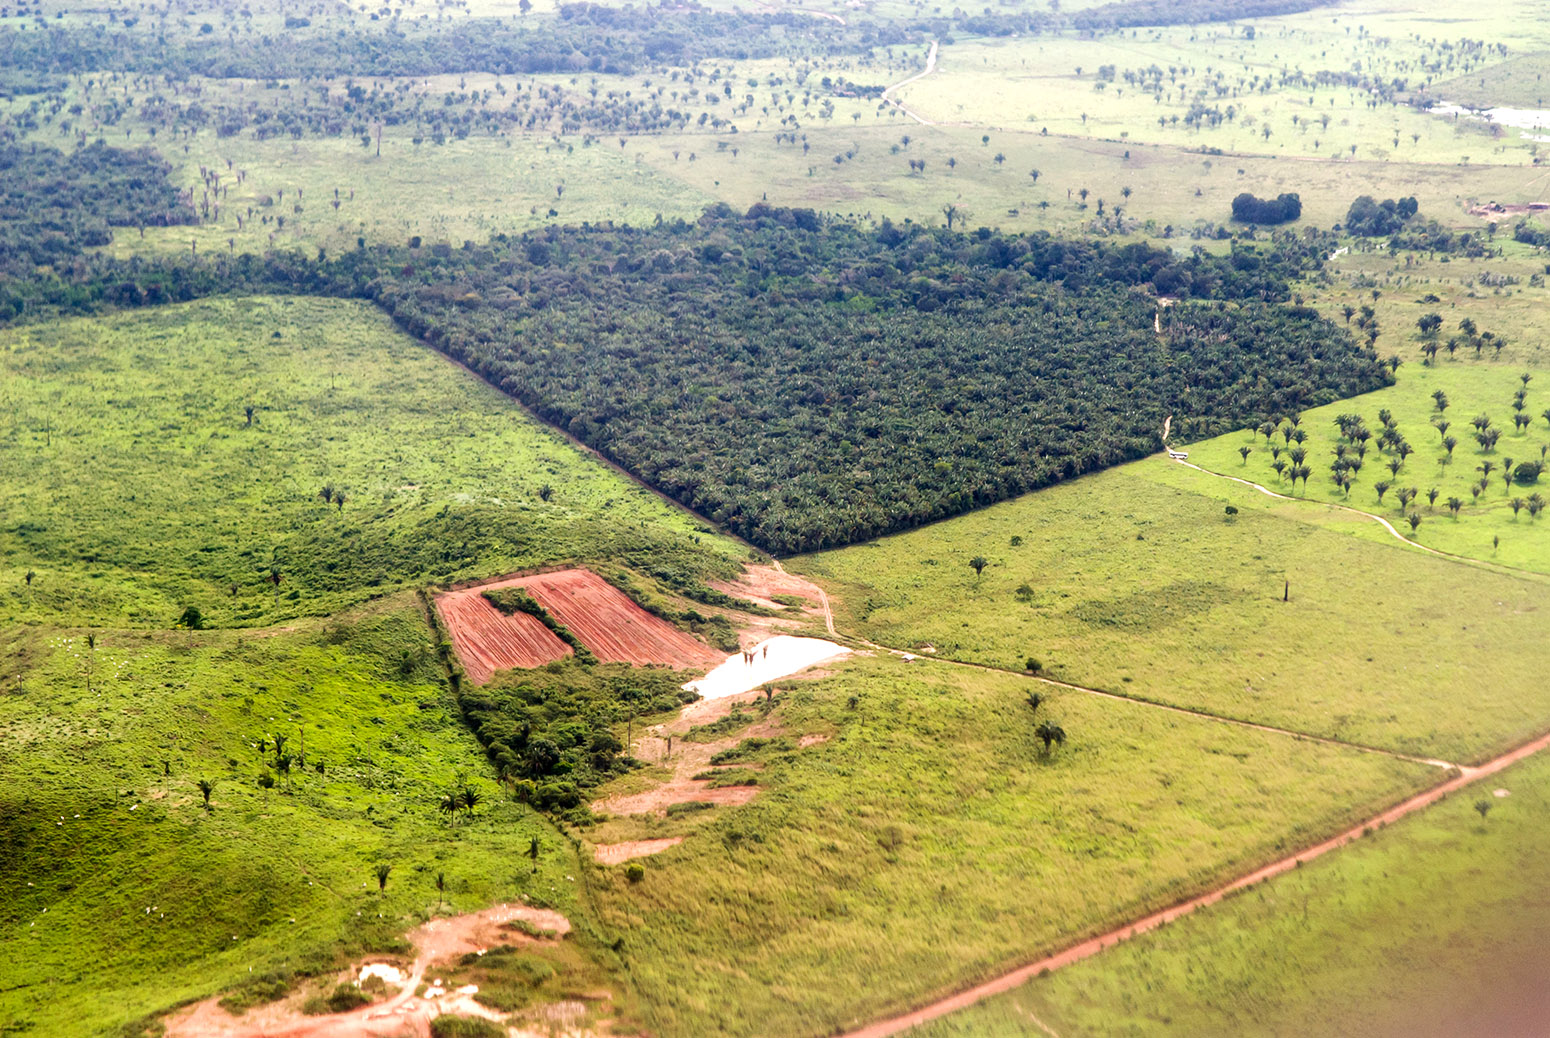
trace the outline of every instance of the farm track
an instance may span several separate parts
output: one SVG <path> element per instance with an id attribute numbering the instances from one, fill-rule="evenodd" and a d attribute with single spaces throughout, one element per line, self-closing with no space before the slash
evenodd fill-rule
<path id="1" fill-rule="evenodd" d="M 934 40 L 929 47 L 925 69 L 885 89 L 882 96 L 884 100 L 898 109 L 911 119 L 921 125 L 935 125 L 933 122 L 916 113 L 892 96 L 898 90 L 922 79 L 936 71 L 939 48 L 939 42 Z"/>
<path id="2" fill-rule="evenodd" d="M 1444 551 L 1421 544 L 1405 536 L 1384 517 L 1345 504 L 1299 498 L 1283 494 L 1246 479 L 1214 471 L 1180 458 L 1173 458 L 1175 463 L 1213 477 L 1230 481 L 1252 488 L 1262 494 L 1280 500 L 1323 507 L 1362 516 L 1379 524 L 1394 538 L 1406 546 L 1431 555 L 1494 572 L 1541 581 L 1546 579 L 1545 574 Z"/>
<path id="3" fill-rule="evenodd" d="M 847 1032 L 841 1038 L 886 1038 L 969 1006 L 995 994 L 1005 993 L 1044 973 L 1085 960 L 1114 945 L 1220 901 L 1231 894 L 1297 868 L 1441 800 L 1451 794 L 1550 747 L 1550 734 L 1545 734 L 1476 768 L 1462 768 L 1457 776 L 1393 806 L 1331 838 L 1276 861 L 1169 908 L 1151 914 L 1023 966 L 974 987 L 906 1013 Z"/>

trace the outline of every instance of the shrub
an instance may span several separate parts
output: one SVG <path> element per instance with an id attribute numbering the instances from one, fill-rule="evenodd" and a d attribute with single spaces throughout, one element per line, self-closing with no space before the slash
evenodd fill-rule
<path id="1" fill-rule="evenodd" d="M 504 1038 L 507 1032 L 501 1027 L 490 1021 L 478 1018 L 444 1015 L 432 1020 L 430 1030 L 432 1038 Z"/>
<path id="2" fill-rule="evenodd" d="M 372 1000 L 358 988 L 350 984 L 339 984 L 332 993 L 326 996 L 320 994 L 309 999 L 302 1005 L 303 1012 L 309 1015 L 320 1015 L 332 1013 L 345 1013 L 369 1004 Z"/>
<path id="3" fill-rule="evenodd" d="M 693 813 L 711 808 L 715 805 L 708 802 L 698 801 L 689 801 L 667 805 L 666 814 L 669 817 Z"/>
<path id="4" fill-rule="evenodd" d="M 645 874 L 645 869 L 639 862 L 630 862 L 627 866 L 625 872 L 627 880 L 633 884 L 641 882 L 644 878 Z"/>
<path id="5" fill-rule="evenodd" d="M 1235 197 L 1232 203 L 1232 218 L 1240 222 L 1266 225 L 1284 223 L 1299 219 L 1302 209 L 1299 195 L 1295 193 L 1284 193 L 1273 199 L 1260 199 L 1247 191 Z"/>

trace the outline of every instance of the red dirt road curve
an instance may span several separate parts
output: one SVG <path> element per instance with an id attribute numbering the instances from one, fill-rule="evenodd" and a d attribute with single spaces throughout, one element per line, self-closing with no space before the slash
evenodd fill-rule
<path id="1" fill-rule="evenodd" d="M 1218 902 L 1231 893 L 1279 875 L 1361 838 L 1371 830 L 1397 821 L 1440 800 L 1454 792 L 1550 747 L 1550 735 L 1545 735 L 1476 767 L 1461 767 L 1458 776 L 1411 797 L 1335 837 L 1267 865 L 1201 895 L 1011 971 L 989 981 L 904 1014 L 846 1032 L 841 1038 L 887 1038 L 990 997 L 1017 988 L 1044 972 L 1059 969 L 1091 957 L 1125 939 L 1150 931 L 1197 909 Z"/>
<path id="2" fill-rule="evenodd" d="M 485 684 L 497 670 L 536 667 L 571 654 L 570 648 L 534 617 L 525 614 L 505 615 L 491 605 L 481 592 L 497 588 L 522 587 L 602 661 L 637 665 L 662 664 L 677 667 L 713 666 L 722 662 L 725 655 L 649 613 L 596 574 L 582 568 L 537 575 L 511 577 L 442 594 L 434 601 L 466 672 L 476 684 Z"/>

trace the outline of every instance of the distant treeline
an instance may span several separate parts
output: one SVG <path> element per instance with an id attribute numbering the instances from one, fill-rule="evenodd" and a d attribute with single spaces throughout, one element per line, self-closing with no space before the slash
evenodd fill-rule
<path id="1" fill-rule="evenodd" d="M 228 40 L 216 35 L 183 37 L 143 28 L 53 26 L 29 31 L 0 30 L 0 69 L 48 74 L 105 71 L 258 79 L 351 76 L 416 76 L 468 72 L 515 74 L 586 72 L 626 74 L 657 65 L 686 65 L 710 58 L 741 60 L 779 56 L 855 53 L 916 38 L 908 30 L 871 23 L 844 25 L 796 13 L 712 12 L 702 8 L 614 8 L 579 2 L 561 6 L 558 17 L 526 20 L 468 19 L 447 26 L 415 23 L 349 28 L 300 26 L 253 39 Z"/>
<path id="2" fill-rule="evenodd" d="M 0 278 L 30 276 L 33 266 L 72 262 L 85 249 L 110 243 L 113 228 L 193 223 L 197 217 L 168 179 L 171 166 L 151 149 L 127 150 L 109 148 L 99 143 L 68 153 L 34 145 L 0 145 Z"/>
<path id="3" fill-rule="evenodd" d="M 1071 14 L 1071 22 L 1076 28 L 1089 30 L 1242 20 L 1300 13 L 1327 5 L 1331 0 L 1125 0 L 1099 6 Z"/>
<path id="4" fill-rule="evenodd" d="M 790 553 L 842 544 L 948 516 L 1156 450 L 1166 414 L 1182 439 L 1228 429 L 1264 413 L 1284 413 L 1380 387 L 1389 376 L 1346 332 L 1306 308 L 1286 305 L 1289 281 L 1318 266 L 1326 237 L 1279 234 L 1268 251 L 1236 244 L 1225 256 L 1037 234 L 958 233 L 909 224 L 872 227 L 760 204 L 741 214 L 722 204 L 692 223 L 560 228 L 478 244 L 356 248 L 335 257 L 286 254 L 149 261 L 83 256 L 0 281 L 0 319 L 168 302 L 219 292 L 280 291 L 373 299 L 415 335 L 476 370 L 537 412 L 665 492 L 770 550 Z M 1158 293 L 1182 300 L 1159 309 Z"/>

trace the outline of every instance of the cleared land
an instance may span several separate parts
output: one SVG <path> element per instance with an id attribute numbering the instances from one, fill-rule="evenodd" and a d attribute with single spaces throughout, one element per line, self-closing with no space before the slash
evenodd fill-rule
<path id="1" fill-rule="evenodd" d="M 1531 1035 L 1543 1028 L 1547 975 L 1539 948 L 1550 914 L 1546 896 L 1550 795 L 1550 759 L 1528 759 L 1488 783 L 1375 833 L 1352 846 L 1162 929 L 912 1033 L 927 1037 L 1047 1034 L 1035 1018 L 1064 1036 L 1277 1035 L 1293 1033 L 1359 1033 L 1380 1036 Z M 1483 819 L 1474 806 L 1483 801 L 1491 806 Z"/>
<path id="2" fill-rule="evenodd" d="M 1319 838 L 1433 780 L 1436 769 L 1127 704 L 1058 691 L 1035 715 L 1024 700 L 1033 685 L 1015 677 L 879 658 L 837 664 L 832 678 L 786 685 L 767 718 L 750 718 L 748 728 L 776 739 L 740 760 L 758 770 L 759 795 L 743 806 L 611 819 L 590 835 L 598 844 L 686 836 L 685 841 L 643 860 L 645 879 L 631 884 L 620 869 L 606 869 L 593 883 L 602 923 L 622 933 L 648 1027 L 663 1035 L 740 1034 L 775 1036 L 821 1033 L 861 1023 L 938 991 L 951 990 L 1178 899 Z M 1070 740 L 1045 757 L 1034 734 L 1037 717 L 1061 723 Z M 646 775 L 620 779 L 620 791 L 636 791 Z"/>
<path id="3" fill-rule="evenodd" d="M 1479 760 L 1544 732 L 1550 707 L 1537 676 L 1550 662 L 1538 647 L 1537 617 L 1550 607 L 1550 587 L 1539 580 L 1496 574 L 1380 542 L 1388 536 L 1365 519 L 1281 501 L 1156 457 L 905 534 L 792 561 L 789 569 L 831 582 L 838 625 L 886 644 L 1022 671 L 1030 657 L 1053 676 L 1119 693 L 1363 744 L 1463 762 Z M 968 564 L 976 555 L 988 561 L 982 576 Z"/>
<path id="4" fill-rule="evenodd" d="M 459 660 L 474 684 L 484 684 L 499 670 L 536 667 L 572 654 L 572 649 L 548 629 L 537 617 L 521 612 L 508 615 L 495 608 L 481 593 L 482 587 L 437 596 L 436 606 L 447 629 Z"/>
<path id="5" fill-rule="evenodd" d="M 557 622 L 571 631 L 600 661 L 681 667 L 710 666 L 722 661 L 723 655 L 637 605 L 607 581 L 589 570 L 575 569 L 542 574 L 512 577 L 468 587 L 437 596 L 436 602 L 462 664 L 476 684 L 486 683 L 495 671 L 518 667 L 535 667 L 571 654 L 571 649 L 534 616 L 519 612 L 508 615 L 492 606 L 483 592 L 518 587 L 530 594 Z"/>
<path id="6" fill-rule="evenodd" d="M 619 561 L 676 559 L 686 572 L 730 578 L 744 552 L 527 417 L 510 399 L 397 330 L 377 310 L 355 302 L 250 296 L 0 330 L 0 616 L 7 620 L 168 627 L 192 604 L 209 624 L 257 625 L 282 617 L 325 613 L 394 588 L 481 576 L 609 552 Z"/>

